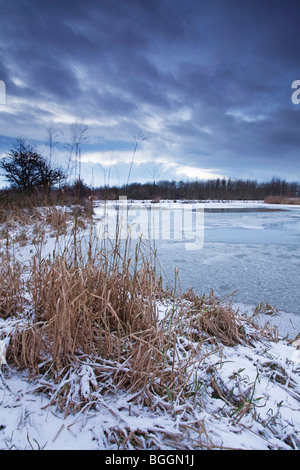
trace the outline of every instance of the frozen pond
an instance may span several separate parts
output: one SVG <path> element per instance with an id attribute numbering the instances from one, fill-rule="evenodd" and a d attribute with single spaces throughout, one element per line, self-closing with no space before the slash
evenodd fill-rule
<path id="1" fill-rule="evenodd" d="M 295 206 L 268 206 L 261 204 L 225 204 L 201 204 L 198 208 L 204 207 L 204 242 L 200 249 L 188 250 L 182 240 L 163 238 L 155 241 L 161 271 L 165 280 L 174 285 L 174 268 L 178 268 L 181 290 L 185 291 L 191 286 L 197 294 L 208 293 L 213 290 L 220 299 L 237 290 L 234 298 L 235 302 L 253 306 L 258 304 L 267 302 L 278 309 L 294 315 L 300 320 L 300 297 L 299 293 L 300 275 L 300 208 Z M 148 209 L 141 207 L 131 208 L 131 220 L 140 220 Z M 167 206 L 171 212 L 180 211 L 182 206 L 174 204 Z M 166 204 L 156 208 L 165 217 Z"/>

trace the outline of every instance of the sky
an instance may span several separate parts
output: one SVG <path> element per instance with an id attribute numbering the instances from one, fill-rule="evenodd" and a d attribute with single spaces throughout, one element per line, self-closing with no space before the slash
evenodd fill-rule
<path id="1" fill-rule="evenodd" d="M 75 122 L 87 127 L 86 140 L 81 146 L 81 176 L 88 185 L 125 184 L 130 177 L 130 182 L 142 182 L 165 179 L 184 180 L 219 178 L 238 178 L 265 181 L 275 176 L 292 181 L 300 181 L 300 105 L 292 102 L 292 83 L 300 78 L 300 4 L 298 0 L 74 0 L 0 0 L 0 84 L 5 84 L 5 100 L 0 86 L 0 156 L 4 157 L 18 137 L 23 136 L 36 143 L 40 152 L 47 158 L 50 154 L 48 129 L 52 128 L 55 145 L 51 157 L 54 162 L 66 167 L 69 161 L 68 144 L 71 140 L 71 127 Z M 76 171 L 73 154 L 72 167 Z"/>

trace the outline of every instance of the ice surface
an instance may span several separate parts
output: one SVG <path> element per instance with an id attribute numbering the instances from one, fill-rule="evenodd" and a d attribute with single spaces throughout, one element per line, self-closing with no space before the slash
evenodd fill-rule
<path id="1" fill-rule="evenodd" d="M 260 202 L 236 202 L 176 203 L 164 202 L 150 206 L 148 201 L 128 203 L 130 216 L 128 220 L 133 224 L 141 221 L 145 228 L 150 207 L 162 215 L 163 221 L 171 216 L 166 217 L 167 211 L 171 213 L 190 210 L 204 211 L 204 222 L 203 227 L 204 243 L 199 245 L 199 249 L 188 250 L 184 239 L 175 236 L 171 239 L 164 226 L 159 238 L 153 241 L 157 250 L 158 260 L 165 282 L 174 283 L 174 270 L 178 267 L 182 292 L 191 286 L 197 294 L 208 293 L 213 289 L 217 296 L 223 297 L 236 290 L 234 301 L 252 306 L 267 302 L 281 311 L 280 324 L 284 331 L 293 331 L 297 333 L 300 329 L 300 299 L 299 292 L 300 270 L 300 208 L 296 206 L 267 205 Z M 187 238 L 194 233 L 192 227 L 187 225 L 191 219 L 187 218 L 184 228 Z"/>

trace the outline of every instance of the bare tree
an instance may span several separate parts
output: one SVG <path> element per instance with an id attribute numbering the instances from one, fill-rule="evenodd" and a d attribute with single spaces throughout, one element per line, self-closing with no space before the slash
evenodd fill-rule
<path id="1" fill-rule="evenodd" d="M 64 172 L 60 167 L 56 167 L 48 162 L 41 154 L 37 152 L 35 144 L 27 141 L 27 139 L 23 137 L 18 137 L 14 146 L 0 162 L 0 167 L 6 180 L 14 187 L 22 191 L 32 192 L 34 188 L 42 188 L 49 191 L 52 185 L 56 184 L 64 180 L 65 176 Z"/>
<path id="2" fill-rule="evenodd" d="M 67 170 L 68 175 L 70 170 L 71 165 L 71 161 L 74 154 L 75 159 L 74 164 L 74 171 L 75 181 L 81 179 L 81 153 L 82 147 L 88 140 L 87 131 L 88 133 L 88 126 L 83 124 L 79 122 L 75 122 L 71 124 L 70 132 L 71 130 L 71 137 L 70 142 L 64 146 L 69 150 L 69 158 Z"/>

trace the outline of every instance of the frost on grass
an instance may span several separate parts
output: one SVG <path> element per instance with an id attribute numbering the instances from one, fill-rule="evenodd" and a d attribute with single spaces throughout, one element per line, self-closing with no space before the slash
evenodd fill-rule
<path id="1" fill-rule="evenodd" d="M 0 390 L 2 394 L 1 407 L 5 412 L 0 436 L 1 448 L 76 448 L 78 443 L 85 448 L 120 449 L 300 449 L 300 397 L 299 376 L 300 368 L 296 349 L 287 341 L 274 339 L 274 332 L 258 328 L 253 319 L 236 315 L 234 319 L 236 325 L 225 332 L 224 322 L 214 323 L 214 335 L 208 326 L 214 309 L 214 316 L 220 316 L 229 306 L 213 305 L 212 299 L 203 299 L 197 304 L 183 298 L 175 304 L 166 299 L 156 302 L 156 309 L 164 311 L 164 317 L 158 322 L 155 334 L 150 335 L 145 331 L 129 333 L 123 337 L 113 356 L 104 358 L 99 354 L 88 355 L 77 352 L 75 360 L 54 375 L 52 359 L 45 357 L 38 367 L 39 373 L 31 370 L 21 372 L 12 366 L 2 366 Z M 1 335 L 5 330 L 13 341 L 14 328 L 5 328 L 3 321 Z M 14 426 L 21 411 L 23 415 L 23 425 Z M 202 316 L 210 312 L 205 324 Z M 49 419 L 52 424 L 45 433 Z M 217 337 L 217 327 L 221 333 Z M 143 366 L 138 368 L 139 360 Z"/>
<path id="2" fill-rule="evenodd" d="M 0 449 L 160 449 L 283 449 L 300 449 L 300 400 L 298 339 L 291 341 L 280 339 L 276 328 L 267 325 L 263 328 L 256 323 L 257 311 L 251 316 L 237 313 L 230 302 L 218 299 L 213 295 L 200 297 L 189 291 L 181 297 L 163 289 L 141 244 L 132 250 L 117 243 L 110 250 L 84 251 L 78 232 L 72 232 L 72 250 L 52 257 L 42 257 L 42 250 L 38 250 L 24 269 L 16 269 L 9 281 L 10 294 L 3 293 L 0 300 L 11 306 L 8 315 L 5 309 L 0 319 L 0 344 L 5 346 L 5 362 L 0 367 Z"/>

